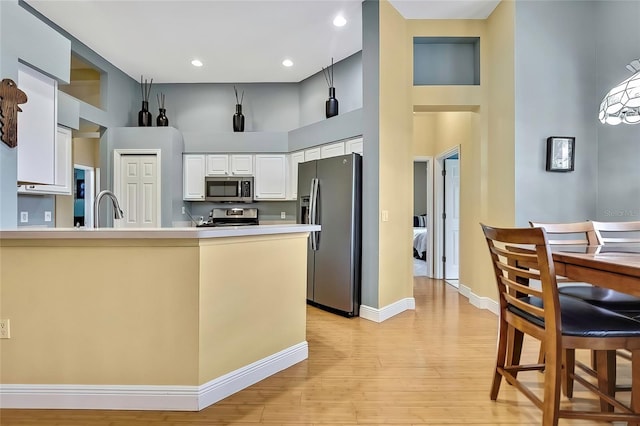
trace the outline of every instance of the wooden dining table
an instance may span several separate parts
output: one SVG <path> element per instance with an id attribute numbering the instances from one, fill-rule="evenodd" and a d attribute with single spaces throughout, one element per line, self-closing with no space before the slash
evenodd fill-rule
<path id="1" fill-rule="evenodd" d="M 551 247 L 556 275 L 564 276 L 574 281 L 591 283 L 600 287 L 612 289 L 640 297 L 640 244 L 629 244 L 622 246 L 613 245 L 599 246 L 563 246 Z"/>

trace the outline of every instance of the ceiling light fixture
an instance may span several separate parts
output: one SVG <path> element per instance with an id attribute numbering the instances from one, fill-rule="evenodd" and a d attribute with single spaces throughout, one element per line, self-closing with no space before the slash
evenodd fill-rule
<path id="1" fill-rule="evenodd" d="M 334 18 L 333 23 L 333 25 L 337 27 L 341 27 L 345 25 L 346 25 L 347 22 L 343 15 L 338 15 Z"/>
<path id="2" fill-rule="evenodd" d="M 621 123 L 632 124 L 640 123 L 640 59 L 635 59 L 625 67 L 635 74 L 617 85 L 607 93 L 600 106 L 599 115 L 600 121 L 605 124 L 616 125 Z"/>
<path id="3" fill-rule="evenodd" d="M 203 64 L 200 60 L 196 59 L 195 59 L 191 61 L 191 64 L 196 67 L 202 67 L 203 65 Z"/>
<path id="4" fill-rule="evenodd" d="M 293 61 L 289 59 L 286 59 L 282 61 L 282 65 L 286 67 L 290 67 L 293 66 Z"/>

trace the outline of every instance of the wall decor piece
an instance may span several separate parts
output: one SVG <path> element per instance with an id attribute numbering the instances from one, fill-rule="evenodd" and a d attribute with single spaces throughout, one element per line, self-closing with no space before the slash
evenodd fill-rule
<path id="1" fill-rule="evenodd" d="M 327 83 L 329 87 L 329 97 L 325 104 L 325 108 L 326 118 L 329 118 L 338 115 L 338 101 L 335 97 L 334 77 L 334 73 L 333 68 L 334 68 L 333 57 L 331 60 L 331 65 L 325 69 L 324 67 L 322 68 L 323 74 Z"/>
<path id="2" fill-rule="evenodd" d="M 10 79 L 3 79 L 0 83 L 0 139 L 11 148 L 17 146 L 17 128 L 18 112 L 22 112 L 22 109 L 17 105 L 27 103 L 27 95 L 17 87 L 16 83 Z"/>
<path id="3" fill-rule="evenodd" d="M 152 115 L 149 111 L 148 104 L 153 79 L 152 78 L 148 84 L 145 78 L 143 84 L 143 78 L 141 75 L 141 80 L 140 82 L 142 94 L 142 108 L 138 115 L 138 125 L 142 127 L 152 127 Z"/>
<path id="4" fill-rule="evenodd" d="M 546 171 L 557 172 L 565 172 L 574 171 L 575 145 L 575 137 L 559 137 L 555 136 L 547 138 L 546 167 Z"/>
<path id="5" fill-rule="evenodd" d="M 161 94 L 157 94 L 157 98 L 159 109 L 159 114 L 157 118 L 156 123 L 158 127 L 165 127 L 169 125 L 169 122 L 167 116 L 166 118 L 165 98 L 165 94 L 163 93 L 159 93 Z"/>
<path id="6" fill-rule="evenodd" d="M 233 117 L 233 132 L 244 132 L 244 126 L 245 118 L 242 112 L 242 105 L 244 94 L 244 89 L 239 99 L 238 95 L 238 91 L 234 85 L 234 89 L 236 100 L 236 111 Z"/>

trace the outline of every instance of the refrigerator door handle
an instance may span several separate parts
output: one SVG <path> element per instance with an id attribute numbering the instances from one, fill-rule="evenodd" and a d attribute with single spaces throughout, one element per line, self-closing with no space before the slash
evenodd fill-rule
<path id="1" fill-rule="evenodd" d="M 310 212 L 310 224 L 317 225 L 317 212 L 318 182 L 318 178 L 313 178 L 311 182 Z M 317 252 L 318 248 L 318 231 L 312 231 L 310 236 L 311 240 L 311 249 Z"/>

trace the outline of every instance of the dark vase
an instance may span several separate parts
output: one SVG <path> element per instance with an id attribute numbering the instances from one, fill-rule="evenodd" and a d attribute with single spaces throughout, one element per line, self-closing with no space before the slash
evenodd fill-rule
<path id="1" fill-rule="evenodd" d="M 148 102 L 146 101 L 142 101 L 142 108 L 138 115 L 138 125 L 141 127 L 151 127 L 152 125 L 152 114 L 149 112 L 148 107 Z"/>
<path id="2" fill-rule="evenodd" d="M 240 104 L 236 104 L 236 112 L 233 117 L 233 131 L 236 132 L 243 132 L 244 130 L 244 126 L 245 118 L 243 114 L 242 113 L 242 105 Z"/>
<path id="3" fill-rule="evenodd" d="M 164 108 L 159 108 L 159 114 L 157 118 L 156 123 L 158 127 L 165 127 L 169 125 L 168 119 L 166 116 L 166 109 Z"/>
<path id="4" fill-rule="evenodd" d="M 326 118 L 329 118 L 338 115 L 338 101 L 335 97 L 335 88 L 330 86 L 329 91 L 329 99 L 327 99 L 325 106 Z"/>

